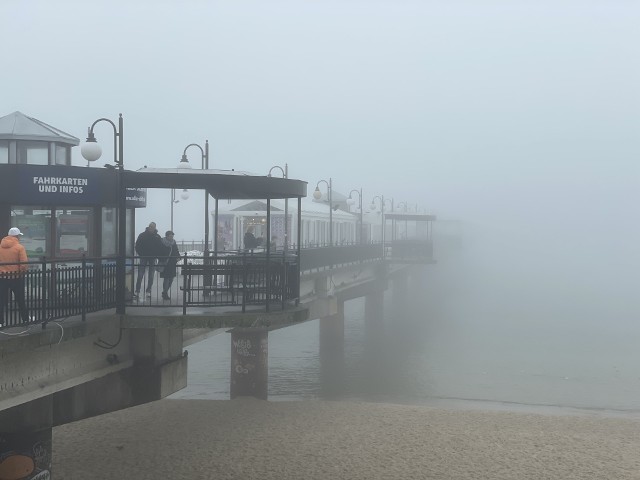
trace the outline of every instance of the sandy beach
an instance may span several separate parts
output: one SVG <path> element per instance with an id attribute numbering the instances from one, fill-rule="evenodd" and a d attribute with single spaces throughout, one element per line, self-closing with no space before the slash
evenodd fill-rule
<path id="1" fill-rule="evenodd" d="M 54 428 L 53 470 L 56 479 L 265 479 L 635 479 L 640 479 L 640 419 L 590 415 L 549 415 L 507 412 L 452 410 L 421 406 L 319 401 L 269 402 L 246 398 L 231 401 L 189 400 L 165 400 Z"/>

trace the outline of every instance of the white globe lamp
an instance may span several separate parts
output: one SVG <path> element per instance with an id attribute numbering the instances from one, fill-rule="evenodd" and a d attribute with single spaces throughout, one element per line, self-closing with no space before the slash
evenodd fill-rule
<path id="1" fill-rule="evenodd" d="M 83 143 L 81 147 L 81 154 L 87 161 L 92 162 L 97 160 L 101 157 L 102 149 L 99 144 L 95 141 L 95 137 L 91 140 L 88 138 L 86 143 Z"/>
<path id="2" fill-rule="evenodd" d="M 188 160 L 186 155 L 183 154 L 181 159 L 177 167 L 179 169 L 192 169 L 192 167 Z"/>

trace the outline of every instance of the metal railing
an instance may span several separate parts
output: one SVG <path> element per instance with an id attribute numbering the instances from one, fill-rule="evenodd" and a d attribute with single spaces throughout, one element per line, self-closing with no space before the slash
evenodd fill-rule
<path id="1" fill-rule="evenodd" d="M 126 257 L 125 299 L 127 307 L 180 307 L 184 315 L 189 307 L 222 306 L 241 306 L 243 311 L 248 306 L 264 306 L 266 310 L 277 307 L 284 308 L 290 303 L 299 301 L 300 273 L 383 259 L 383 247 L 380 243 L 309 248 L 302 249 L 300 260 L 295 250 L 278 250 L 267 255 L 266 251 L 212 252 L 209 257 L 183 254 L 177 262 L 173 281 L 165 283 L 166 271 L 154 259 L 150 263 L 141 257 Z M 61 260 L 42 259 L 25 263 L 26 271 L 19 274 L 0 274 L 0 328 L 51 321 L 72 316 L 79 316 L 84 320 L 87 313 L 116 308 L 116 259 L 112 257 L 81 257 Z M 20 291 L 24 294 L 24 304 L 21 305 Z M 16 264 L 0 264 L 0 272 L 3 265 L 20 265 Z M 135 296 L 138 285 L 140 294 Z"/>
<path id="2" fill-rule="evenodd" d="M 433 260 L 433 242 L 429 239 L 420 240 L 408 239 L 397 239 L 399 240 L 394 240 L 389 244 L 386 256 L 388 260 L 392 262 L 396 261 L 401 262 L 421 262 Z"/>
<path id="3" fill-rule="evenodd" d="M 383 251 L 382 244 L 378 243 L 353 245 L 318 247 L 316 248 L 306 248 L 301 251 L 301 271 L 307 271 L 370 261 L 382 260 L 383 256 Z"/>
<path id="4" fill-rule="evenodd" d="M 197 251 L 204 252 L 206 243 L 202 240 L 190 240 L 192 241 L 184 240 L 176 241 L 179 251 L 185 252 L 192 251 Z M 209 245 L 209 251 L 213 250 L 212 245 Z"/>
<path id="5" fill-rule="evenodd" d="M 26 267 L 26 271 L 20 272 L 0 273 L 0 327 L 9 327 L 26 324 L 46 322 L 71 316 L 81 316 L 83 321 L 87 313 L 115 307 L 116 296 L 115 258 L 78 258 L 52 261 L 44 259 L 38 262 L 33 261 L 20 264 L 0 264 L 0 270 L 7 268 L 14 269 L 18 266 Z"/>
<path id="6" fill-rule="evenodd" d="M 298 256 L 293 254 L 267 255 L 263 253 L 243 252 L 239 254 L 203 258 L 185 257 L 181 266 L 182 280 L 181 286 L 183 311 L 184 315 L 188 306 L 241 306 L 243 313 L 249 305 L 264 305 L 266 312 L 276 305 L 284 309 L 288 303 L 299 300 L 299 285 Z M 192 260 L 202 260 L 197 263 Z"/>

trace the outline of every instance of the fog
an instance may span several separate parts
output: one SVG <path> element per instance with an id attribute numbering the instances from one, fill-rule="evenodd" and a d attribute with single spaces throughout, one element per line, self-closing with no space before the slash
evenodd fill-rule
<path id="1" fill-rule="evenodd" d="M 0 7 L 5 20 L 0 36 L 4 46 L 1 115 L 19 110 L 83 139 L 95 118 L 125 116 L 125 168 L 174 167 L 188 143 L 211 141 L 211 168 L 243 170 L 266 174 L 271 166 L 288 164 L 291 177 L 309 181 L 311 190 L 317 181 L 331 177 L 338 192 L 363 187 L 365 201 L 380 193 L 437 214 L 435 253 L 438 260 L 425 287 L 432 294 L 429 315 L 484 325 L 489 331 L 518 323 L 564 339 L 586 330 L 606 341 L 605 331 L 626 331 L 638 340 L 639 241 L 640 120 L 639 3 L 630 1 L 306 1 L 90 2 L 9 0 Z M 177 239 L 202 239 L 202 194 L 194 191 L 190 199 L 175 206 Z M 138 231 L 151 220 L 168 229 L 169 191 L 150 191 L 148 207 L 138 212 Z M 110 129 L 96 131 L 103 146 L 105 164 L 112 158 Z M 197 150 L 190 150 L 190 161 L 197 167 L 200 163 Z M 85 165 L 75 148 L 74 164 Z"/>

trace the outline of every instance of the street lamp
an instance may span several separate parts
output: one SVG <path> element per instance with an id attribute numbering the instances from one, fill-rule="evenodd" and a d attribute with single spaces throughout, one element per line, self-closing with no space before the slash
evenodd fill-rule
<path id="1" fill-rule="evenodd" d="M 123 154 L 123 121 L 122 114 L 119 114 L 118 127 L 110 120 L 106 118 L 101 118 L 95 121 L 88 129 L 88 136 L 85 143 L 81 146 L 81 155 L 89 162 L 98 160 L 102 154 L 102 150 L 94 135 L 94 127 L 100 122 L 107 122 L 113 127 L 114 135 L 114 162 L 117 168 L 117 211 L 118 225 L 117 232 L 118 236 L 116 266 L 116 314 L 125 314 L 125 280 L 126 232 L 126 189 L 124 181 Z"/>
<path id="2" fill-rule="evenodd" d="M 284 250 L 286 253 L 288 246 L 288 198 L 285 198 L 285 211 L 284 216 L 285 214 L 284 229 Z M 267 176 L 270 177 L 272 176 L 271 172 L 275 169 L 279 169 L 282 172 L 283 178 L 288 179 L 288 164 L 285 163 L 285 169 L 277 165 L 272 167 L 269 171 Z"/>
<path id="3" fill-rule="evenodd" d="M 314 192 L 313 197 L 317 200 L 322 199 L 322 193 L 320 192 L 319 185 L 324 182 L 327 186 L 328 192 L 328 200 L 330 208 L 329 211 L 329 235 L 330 245 L 333 246 L 333 228 L 332 213 L 333 209 L 332 202 L 332 179 L 329 177 L 329 181 L 323 180 L 318 181 Z"/>
<path id="4" fill-rule="evenodd" d="M 406 202 L 400 202 L 397 206 L 398 210 L 402 206 L 404 207 L 403 212 L 406 214 L 408 210 L 408 206 Z M 405 217 L 404 226 L 404 231 L 405 239 L 407 236 L 407 221 Z M 394 238 L 396 233 L 395 221 L 394 219 L 393 233 L 394 231 Z"/>
<path id="5" fill-rule="evenodd" d="M 352 197 L 352 193 L 357 193 L 359 200 L 359 208 L 360 212 L 359 217 L 359 240 L 360 244 L 364 243 L 363 211 L 362 200 L 362 187 L 360 190 L 352 189 L 347 200 L 347 205 L 354 205 L 355 201 Z"/>
<path id="6" fill-rule="evenodd" d="M 176 199 L 176 191 L 175 189 L 171 189 L 171 209 L 170 226 L 170 230 L 173 231 L 174 223 L 174 205 L 180 202 L 181 201 Z M 187 200 L 189 197 L 189 193 L 187 189 L 183 189 L 182 194 L 181 192 L 180 196 L 182 200 Z"/>
<path id="7" fill-rule="evenodd" d="M 177 168 L 188 169 L 192 168 L 188 160 L 186 153 L 190 147 L 197 147 L 200 151 L 202 155 L 202 164 L 201 166 L 202 170 L 209 170 L 209 145 L 208 140 L 206 140 L 204 150 L 199 144 L 191 143 L 184 148 L 183 154 L 180 162 Z M 205 188 L 205 217 L 204 221 L 205 231 L 205 236 L 204 240 L 205 244 L 204 251 L 204 258 L 208 257 L 209 253 L 209 199 L 208 191 Z M 214 241 L 217 243 L 217 237 Z"/>
<path id="8" fill-rule="evenodd" d="M 381 209 L 382 224 L 381 239 L 383 247 L 383 256 L 384 258 L 385 242 L 385 219 L 384 215 L 385 209 L 385 202 L 390 199 L 385 199 L 383 195 L 379 196 L 377 195 L 373 197 L 372 202 L 370 206 L 371 211 L 376 211 L 376 199 L 380 201 Z M 393 211 L 393 199 L 391 199 L 391 211 Z"/>

